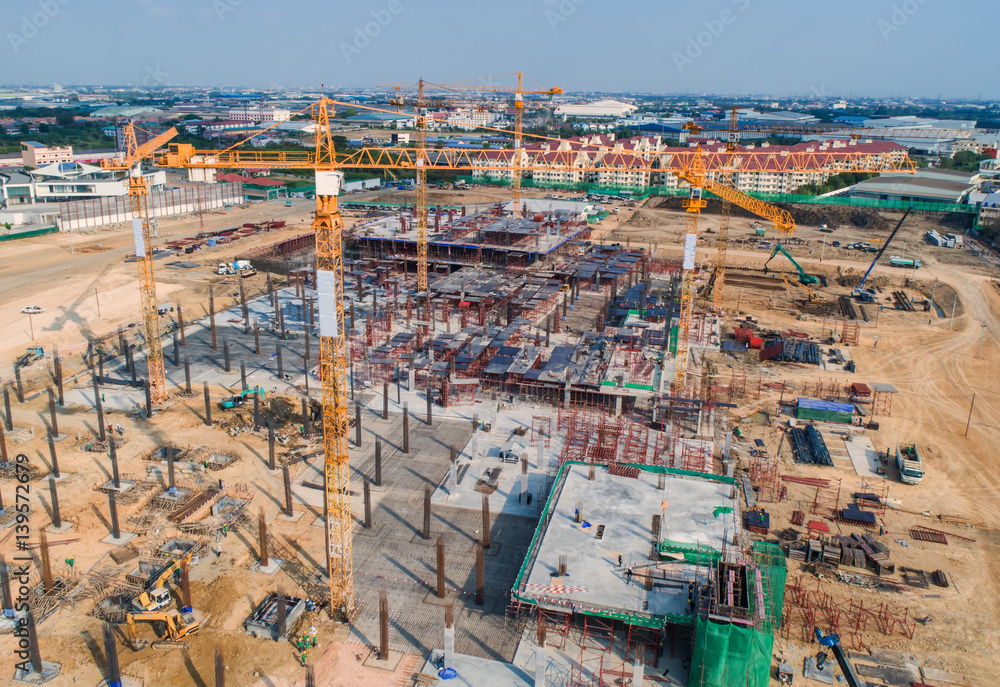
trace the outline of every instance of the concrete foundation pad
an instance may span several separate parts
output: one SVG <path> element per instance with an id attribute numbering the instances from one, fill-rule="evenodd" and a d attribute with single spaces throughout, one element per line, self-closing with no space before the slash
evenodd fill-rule
<path id="1" fill-rule="evenodd" d="M 114 491 L 120 494 L 124 494 L 137 484 L 134 480 L 119 479 L 119 487 L 114 486 L 113 480 L 109 480 L 100 487 L 101 490 L 107 492 Z"/>
<path id="2" fill-rule="evenodd" d="M 59 527 L 55 527 L 51 525 L 46 528 L 46 532 L 57 534 L 61 534 L 67 532 L 75 525 L 71 522 L 63 521 Z"/>
<path id="3" fill-rule="evenodd" d="M 121 546 L 127 543 L 136 537 L 136 533 L 121 531 L 119 536 L 117 539 L 110 534 L 104 538 L 100 540 L 101 542 L 115 546 Z"/>
<path id="4" fill-rule="evenodd" d="M 65 481 L 70 478 L 75 476 L 75 473 L 71 473 L 63 471 L 60 471 L 60 475 L 57 477 L 53 476 L 51 473 L 47 476 L 52 479 L 58 483 Z"/>
<path id="5" fill-rule="evenodd" d="M 42 673 L 28 672 L 19 667 L 15 671 L 13 678 L 15 682 L 32 685 L 41 685 L 46 684 L 59 676 L 61 672 L 61 663 L 42 660 Z M 30 671 L 30 661 L 28 665 Z"/>
<path id="6" fill-rule="evenodd" d="M 804 677 L 826 684 L 833 684 L 834 680 L 833 674 L 836 663 L 836 659 L 831 655 L 824 665 L 821 671 L 816 668 L 816 657 L 812 656 L 804 658 L 804 666 L 803 673 Z"/>
<path id="7" fill-rule="evenodd" d="M 293 523 L 294 522 L 298 522 L 302 518 L 306 511 L 295 511 L 294 509 L 291 515 L 287 515 L 281 512 L 275 518 L 277 521 Z"/>
<path id="8" fill-rule="evenodd" d="M 372 668 L 389 672 L 395 672 L 401 663 L 404 653 L 399 651 L 390 651 L 388 657 L 384 660 L 376 659 L 373 653 L 369 653 L 363 664 L 365 667 Z"/>
<path id="9" fill-rule="evenodd" d="M 61 442 L 69 437 L 71 435 L 64 433 L 60 433 L 55 435 L 49 435 L 49 438 L 55 443 Z"/>
<path id="10" fill-rule="evenodd" d="M 251 572 L 264 573 L 264 574 L 273 575 L 280 569 L 284 562 L 283 560 L 279 559 L 270 558 L 267 566 L 262 566 L 258 561 L 249 567 Z"/>
<path id="11" fill-rule="evenodd" d="M 325 519 L 322 517 L 316 517 L 310 526 L 316 528 L 325 528 Z"/>

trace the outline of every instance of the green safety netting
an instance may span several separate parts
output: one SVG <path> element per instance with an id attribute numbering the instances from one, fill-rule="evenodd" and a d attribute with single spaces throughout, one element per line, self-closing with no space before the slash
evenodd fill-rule
<path id="1" fill-rule="evenodd" d="M 769 685 L 774 628 L 780 623 L 787 570 L 780 549 L 776 544 L 765 542 L 754 542 L 753 558 L 762 578 L 761 590 L 765 606 L 764 621 L 758 620 L 754 626 L 698 616 L 695 629 L 695 642 L 689 678 L 689 687 L 765 687 Z M 751 617 L 757 617 L 758 594 L 750 593 Z"/>

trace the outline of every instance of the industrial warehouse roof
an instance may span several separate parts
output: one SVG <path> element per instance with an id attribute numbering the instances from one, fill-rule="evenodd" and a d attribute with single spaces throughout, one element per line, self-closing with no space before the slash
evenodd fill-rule
<path id="1" fill-rule="evenodd" d="M 798 407 L 807 409 L 849 413 L 853 414 L 855 408 L 853 404 L 845 403 L 840 403 L 800 397 L 798 400 Z"/>
<path id="2" fill-rule="evenodd" d="M 875 178 L 860 182 L 853 188 L 852 195 L 884 195 L 899 196 L 915 200 L 926 199 L 955 203 L 959 203 L 975 186 L 967 182 L 947 181 L 939 179 L 920 177 L 904 177 L 897 175 L 889 175 Z"/>

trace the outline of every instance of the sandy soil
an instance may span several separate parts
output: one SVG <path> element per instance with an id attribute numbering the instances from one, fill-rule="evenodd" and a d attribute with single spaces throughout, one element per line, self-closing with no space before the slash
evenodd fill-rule
<path id="1" fill-rule="evenodd" d="M 930 665 L 967 676 L 971 685 L 995 685 L 994 665 L 1000 654 L 1000 635 L 993 620 L 1000 614 L 1000 577 L 997 573 L 1000 538 L 1000 484 L 995 475 L 994 449 L 1000 427 L 1000 395 L 994 383 L 998 373 L 1000 298 L 989 278 L 995 269 L 968 249 L 935 248 L 921 238 L 926 230 L 953 231 L 922 215 L 911 218 L 896 237 L 891 253 L 918 257 L 924 264 L 917 272 L 878 266 L 872 275 L 886 300 L 892 289 L 903 288 L 913 296 L 933 294 L 946 314 L 896 312 L 888 302 L 876 321 L 861 324 L 861 346 L 849 348 L 859 371 L 855 374 L 806 366 L 757 362 L 755 357 L 710 356 L 718 384 L 729 384 L 734 371 L 746 370 L 747 386 L 755 395 L 758 382 L 786 381 L 796 389 L 785 397 L 809 394 L 818 382 L 888 382 L 898 388 L 890 417 L 879 417 L 880 431 L 868 433 L 879 450 L 914 441 L 925 458 L 926 474 L 921 485 L 909 486 L 892 479 L 888 497 L 901 508 L 880 517 L 896 565 L 948 572 L 954 583 L 949 589 L 910 590 L 888 596 L 833 581 L 821 581 L 821 589 L 839 598 L 886 600 L 909 608 L 910 617 L 932 617 L 930 624 L 918 623 L 913 641 L 869 632 L 859 636 L 868 646 L 904 650 Z M 725 292 L 724 311 L 756 316 L 764 328 L 804 330 L 818 336 L 841 330 L 836 298 L 850 289 L 836 284 L 838 275 L 862 275 L 874 256 L 830 247 L 831 236 L 844 243 L 885 237 L 889 230 L 874 232 L 841 226 L 833 235 L 820 233 L 816 227 L 798 227 L 795 235 L 808 243 L 791 249 L 807 271 L 827 276 L 828 287 L 815 290 L 826 296 L 827 304 L 804 306 L 804 292 L 789 293 L 731 287 Z M 639 209 L 641 222 L 629 222 L 630 216 L 605 220 L 600 233 L 604 241 L 630 241 L 632 245 L 654 243 L 679 258 L 676 247 L 686 227 L 685 213 Z M 794 465 L 787 443 L 782 443 L 780 473 L 841 479 L 842 507 L 862 483 L 853 470 Z M 768 504 L 773 532 L 788 527 L 792 510 L 811 510 L 815 489 L 788 482 L 788 499 L 780 504 Z M 718 216 L 702 216 L 699 261 L 708 266 L 714 265 Z M 948 546 L 911 540 L 908 529 L 915 525 L 924 525 L 976 540 L 971 542 L 950 536 Z M 742 247 L 727 251 L 729 266 L 760 269 L 770 252 Z M 796 641 L 794 630 L 790 640 L 779 639 L 775 649 L 796 665 L 817 649 Z M 759 400 L 743 400 L 737 412 L 745 417 L 760 409 L 776 415 L 779 398 L 765 390 Z M 763 438 L 772 452 L 778 447 L 782 430 L 748 424 L 748 439 Z M 974 529 L 940 522 L 938 515 L 957 516 L 977 525 Z M 747 233 L 747 220 L 733 219 L 730 236 Z M 799 572 L 799 563 L 789 560 L 790 573 L 815 581 L 811 574 Z M 823 262 L 819 262 L 822 236 L 828 237 Z M 956 303 L 954 325 L 949 329 L 952 300 Z M 977 357 L 981 328 L 985 323 L 982 351 Z M 975 406 L 966 436 L 973 393 Z M 835 534 L 841 527 L 829 522 Z"/>

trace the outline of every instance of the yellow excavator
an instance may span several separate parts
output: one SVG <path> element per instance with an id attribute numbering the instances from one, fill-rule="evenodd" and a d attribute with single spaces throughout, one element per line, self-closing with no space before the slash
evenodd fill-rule
<path id="1" fill-rule="evenodd" d="M 150 613 L 131 613 L 126 615 L 126 622 L 128 630 L 128 639 L 131 643 L 134 650 L 139 651 L 145 648 L 149 644 L 148 640 L 138 638 L 136 633 L 135 622 L 140 621 L 159 622 L 164 624 L 165 628 L 163 640 L 154 641 L 151 647 L 159 649 L 187 646 L 187 642 L 181 641 L 185 638 L 198 632 L 201 626 L 192 613 L 164 612 L 152 612 Z"/>
<path id="2" fill-rule="evenodd" d="M 814 291 L 801 282 L 793 281 L 783 274 L 782 279 L 789 287 L 796 286 L 805 290 L 808 295 L 808 303 L 816 303 L 825 301 L 824 297 L 813 292 Z"/>
<path id="3" fill-rule="evenodd" d="M 170 564 L 148 585 L 147 589 L 132 600 L 132 610 L 136 613 L 148 613 L 157 611 L 169 605 L 171 601 L 170 591 L 166 586 L 167 580 L 186 562 L 191 560 L 193 550 L 181 558 L 176 560 Z"/>

